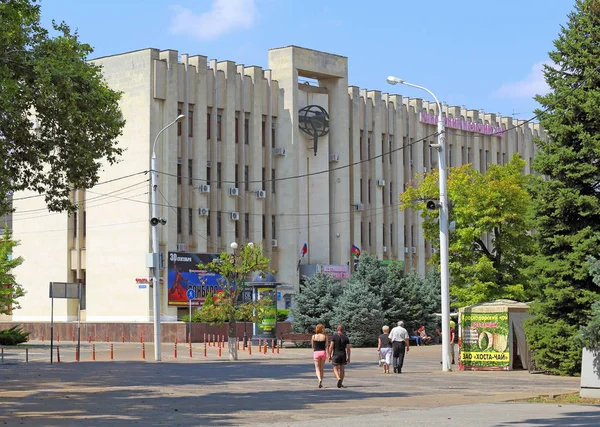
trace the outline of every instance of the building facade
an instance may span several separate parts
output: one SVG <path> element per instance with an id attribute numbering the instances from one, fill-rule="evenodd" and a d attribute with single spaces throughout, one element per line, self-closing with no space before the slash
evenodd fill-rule
<path id="1" fill-rule="evenodd" d="M 433 246 L 423 238 L 420 216 L 412 211 L 400 212 L 398 197 L 414 175 L 436 167 L 436 152 L 429 146 L 436 140 L 436 103 L 348 86 L 348 58 L 337 55 L 291 46 L 269 50 L 268 69 L 180 54 L 176 51 L 148 49 L 97 59 L 111 88 L 122 91 L 121 109 L 127 123 L 118 144 L 125 149 L 120 163 L 103 168 L 99 184 L 94 189 L 73 191 L 73 197 L 80 207 L 77 215 L 47 213 L 42 197 L 22 198 L 30 193 L 15 194 L 14 235 L 22 243 L 16 250 L 26 261 L 15 273 L 28 292 L 12 319 L 19 321 L 46 321 L 50 316 L 49 281 L 84 282 L 85 294 L 84 320 L 91 321 L 147 321 L 153 319 L 151 286 L 140 286 L 153 276 L 145 261 L 151 250 L 149 169 L 152 146 L 158 132 L 182 113 L 187 119 L 162 133 L 156 144 L 159 178 L 159 215 L 168 221 L 159 227 L 160 251 L 166 256 L 168 252 L 213 253 L 230 250 L 230 243 L 262 242 L 282 291 L 281 307 L 298 290 L 301 274 L 322 268 L 342 278 L 352 262 L 351 245 L 384 260 L 404 260 L 406 268 L 425 273 Z M 546 137 L 538 125 L 475 110 L 444 105 L 448 166 L 470 163 L 481 172 L 490 164 L 503 164 L 517 151 L 527 162 L 527 173 L 536 150 L 532 139 Z M 315 154 L 314 139 L 300 129 L 307 119 L 298 115 L 308 106 L 321 106 L 328 114 L 328 133 L 319 137 Z M 177 319 L 177 308 L 167 305 L 167 268 L 161 271 L 161 317 L 166 320 Z M 77 316 L 76 300 L 55 301 L 55 320 L 74 320 Z"/>

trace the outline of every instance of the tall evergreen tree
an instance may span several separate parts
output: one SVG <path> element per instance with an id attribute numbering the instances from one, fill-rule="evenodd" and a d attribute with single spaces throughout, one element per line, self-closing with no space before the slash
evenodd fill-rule
<path id="1" fill-rule="evenodd" d="M 538 141 L 539 149 L 534 161 L 534 169 L 548 179 L 538 181 L 534 189 L 536 225 L 539 253 L 529 272 L 530 282 L 535 285 L 541 294 L 532 306 L 532 316 L 526 324 L 527 338 L 537 365 L 541 368 L 556 374 L 577 374 L 580 370 L 581 348 L 575 339 L 580 326 L 588 324 L 592 303 L 600 298 L 600 294 L 589 273 L 587 259 L 589 255 L 598 257 L 600 233 L 600 45 L 600 0 L 576 0 L 574 12 L 570 13 L 567 25 L 563 27 L 549 55 L 554 65 L 545 67 L 545 79 L 552 91 L 546 95 L 535 97 L 545 110 L 537 111 L 541 124 L 548 134 L 548 141 Z"/>
<path id="2" fill-rule="evenodd" d="M 374 255 L 369 255 L 365 254 L 360 257 L 356 271 L 353 276 L 356 279 L 364 283 L 373 292 L 380 294 L 381 286 L 387 281 L 387 275 L 386 268 L 382 266 L 380 260 Z"/>
<path id="3" fill-rule="evenodd" d="M 386 280 L 382 285 L 380 291 L 380 298 L 381 306 L 384 316 L 384 323 L 392 327 L 396 325 L 399 320 L 403 320 L 408 312 L 408 302 L 404 299 L 402 289 L 404 277 L 404 265 L 399 262 L 392 262 L 387 268 L 387 276 Z"/>
<path id="4" fill-rule="evenodd" d="M 331 320 L 332 325 L 342 324 L 346 329 L 346 333 L 352 345 L 357 347 L 372 346 L 377 345 L 377 340 L 384 322 L 384 317 L 381 307 L 379 295 L 371 289 L 367 282 L 363 281 L 359 276 L 355 275 L 346 282 L 343 292 L 336 305 L 334 310 L 334 314 Z"/>
<path id="5" fill-rule="evenodd" d="M 322 323 L 327 330 L 332 330 L 331 318 L 333 314 L 337 299 L 342 294 L 342 289 L 339 282 L 322 272 L 318 272 L 311 277 L 305 279 L 300 289 L 300 293 L 296 295 L 293 307 L 291 311 L 292 317 L 292 327 L 294 332 L 303 333 L 312 332 L 318 323 Z"/>
<path id="6" fill-rule="evenodd" d="M 406 311 L 400 320 L 404 320 L 406 329 L 411 333 L 417 330 L 419 326 L 424 325 L 429 333 L 432 333 L 439 324 L 439 319 L 433 315 L 441 311 L 441 286 L 439 273 L 432 268 L 424 279 L 416 271 L 412 271 L 402 279 L 400 290 L 400 299 L 406 306 Z"/>

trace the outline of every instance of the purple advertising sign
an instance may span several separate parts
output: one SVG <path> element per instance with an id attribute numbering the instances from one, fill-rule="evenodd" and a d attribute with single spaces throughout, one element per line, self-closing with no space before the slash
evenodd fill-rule
<path id="1" fill-rule="evenodd" d="M 504 136 L 505 131 L 502 127 L 498 127 L 487 124 L 477 123 L 456 118 L 444 117 L 444 126 L 448 128 L 456 129 L 488 135 L 500 137 Z M 438 120 L 438 116 L 421 111 L 419 119 L 421 123 L 436 125 Z"/>

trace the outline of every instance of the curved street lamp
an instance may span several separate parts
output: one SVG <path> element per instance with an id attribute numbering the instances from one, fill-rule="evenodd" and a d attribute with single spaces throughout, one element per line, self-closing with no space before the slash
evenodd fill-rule
<path id="1" fill-rule="evenodd" d="M 151 168 L 151 183 L 152 187 L 151 208 L 151 217 L 150 221 L 151 225 L 152 247 L 153 271 L 153 281 L 154 339 L 154 353 L 156 362 L 161 360 L 161 344 L 160 321 L 160 311 L 161 307 L 160 300 L 160 280 L 159 261 L 158 224 L 166 224 L 166 219 L 158 217 L 158 207 L 157 203 L 158 183 L 157 165 L 155 149 L 159 136 L 167 129 L 171 126 L 185 119 L 185 115 L 181 114 L 173 121 L 160 130 L 156 136 L 152 147 Z"/>
<path id="2" fill-rule="evenodd" d="M 449 250 L 448 227 L 448 216 L 449 210 L 447 192 L 447 174 L 445 160 L 445 147 L 444 124 L 441 105 L 436 96 L 428 89 L 424 87 L 406 82 L 402 79 L 390 75 L 386 80 L 388 84 L 392 85 L 401 84 L 423 90 L 429 93 L 434 99 L 437 105 L 438 111 L 437 134 L 438 143 L 430 145 L 437 149 L 438 154 L 439 176 L 439 191 L 440 195 L 439 208 L 440 248 L 441 298 L 442 330 L 442 365 L 443 371 L 451 371 L 450 356 L 450 322 L 449 317 L 450 313 L 449 306 Z"/>

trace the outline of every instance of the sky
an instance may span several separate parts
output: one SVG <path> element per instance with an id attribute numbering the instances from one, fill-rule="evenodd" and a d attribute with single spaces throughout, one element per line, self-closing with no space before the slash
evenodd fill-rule
<path id="1" fill-rule="evenodd" d="M 81 40 L 95 48 L 89 59 L 146 48 L 175 49 L 181 54 L 204 55 L 211 59 L 234 61 L 239 64 L 268 67 L 268 49 L 290 45 L 295 45 L 345 56 L 349 59 L 349 84 L 362 88 L 432 100 L 426 92 L 404 86 L 388 86 L 386 76 L 393 75 L 429 89 L 442 101 L 455 105 L 523 119 L 531 118 L 539 106 L 533 99 L 534 95 L 548 90 L 543 77 L 543 64 L 549 61 L 548 54 L 574 6 L 575 0 L 506 0 L 498 1 L 464 0 L 453 2 L 442 0 L 417 1 L 401 0 L 146 0 L 41 0 L 43 25 L 48 28 L 53 20 L 62 21 L 78 31 Z"/>

